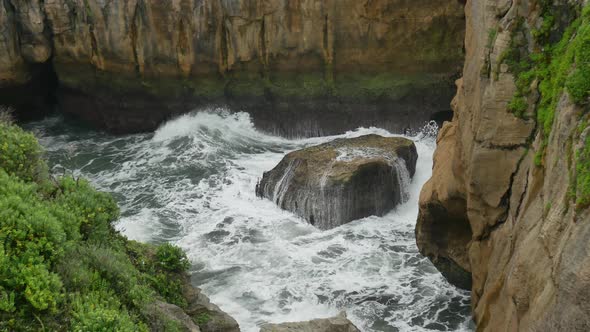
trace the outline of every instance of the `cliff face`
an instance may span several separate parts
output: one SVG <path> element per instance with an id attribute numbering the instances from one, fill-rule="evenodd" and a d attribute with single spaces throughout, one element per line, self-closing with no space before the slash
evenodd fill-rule
<path id="1" fill-rule="evenodd" d="M 587 331 L 590 327 L 590 306 L 587 300 L 590 293 L 590 217 L 587 207 L 589 190 L 588 111 L 590 40 L 590 11 L 583 1 L 467 0 L 466 60 L 462 79 L 457 81 L 458 92 L 453 102 L 454 120 L 445 124 L 439 134 L 433 176 L 422 189 L 418 224 L 416 228 L 417 243 L 422 253 L 430 258 L 448 280 L 462 287 L 471 288 L 474 317 L 479 331 Z"/>
<path id="2" fill-rule="evenodd" d="M 458 1 L 422 0 L 320 0 L 133 0 L 111 1 L 85 0 L 3 0 L 0 4 L 0 81 L 3 86 L 26 82 L 31 76 L 30 64 L 51 62 L 59 78 L 61 106 L 65 112 L 73 113 L 115 130 L 136 130 L 149 129 L 171 114 L 202 104 L 233 101 L 252 112 L 260 123 L 283 122 L 273 129 L 289 134 L 287 127 L 305 134 L 321 134 L 322 130 L 337 131 L 354 124 L 384 122 L 393 129 L 402 129 L 427 119 L 435 112 L 447 110 L 452 93 L 452 77 L 458 73 L 463 59 L 464 16 L 463 5 Z M 310 121 L 302 121 L 306 112 Z"/>

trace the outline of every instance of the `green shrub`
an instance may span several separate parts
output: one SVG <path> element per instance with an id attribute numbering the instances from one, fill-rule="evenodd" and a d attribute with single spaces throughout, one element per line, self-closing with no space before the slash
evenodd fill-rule
<path id="1" fill-rule="evenodd" d="M 184 277 L 183 273 L 188 268 L 189 264 L 185 254 L 177 247 L 167 244 L 162 245 L 155 248 L 151 246 L 132 241 L 127 242 L 127 252 L 136 268 L 145 273 L 151 285 L 157 293 L 161 295 L 167 302 L 183 307 L 187 307 L 187 302 L 183 295 L 183 289 Z M 164 257 L 163 261 L 160 257 Z"/>
<path id="2" fill-rule="evenodd" d="M 186 255 L 179 247 L 166 243 L 158 246 L 156 254 L 159 263 L 162 268 L 168 271 L 174 271 L 176 272 L 185 271 L 189 268 L 190 264 Z"/>
<path id="3" fill-rule="evenodd" d="M 486 47 L 491 49 L 493 46 L 497 36 L 498 32 L 498 30 L 496 29 L 489 29 L 488 32 L 488 37 L 486 45 Z"/>
<path id="4" fill-rule="evenodd" d="M 550 38 L 555 29 L 556 22 L 551 2 L 543 0 L 541 3 L 543 22 L 539 29 L 533 30 L 532 34 L 541 49 L 524 57 L 513 42 L 502 59 L 508 64 L 511 71 L 515 74 L 517 90 L 515 95 L 509 105 L 509 109 L 519 116 L 525 109 L 525 100 L 530 91 L 531 84 L 536 78 L 539 82 L 538 87 L 540 99 L 536 109 L 536 118 L 543 140 L 540 151 L 535 154 L 535 163 L 540 167 L 543 163 L 544 150 L 551 132 L 558 103 L 564 92 L 568 92 L 575 104 L 585 104 L 588 100 L 590 89 L 590 5 L 585 5 L 579 18 L 575 20 L 565 29 L 559 42 L 552 44 Z"/>
<path id="5" fill-rule="evenodd" d="M 167 273 L 157 273 L 150 278 L 152 285 L 157 292 L 168 302 L 176 305 L 184 309 L 187 305 L 187 302 L 183 295 L 182 288 L 182 283 L 177 276 L 171 275 Z"/>
<path id="6" fill-rule="evenodd" d="M 77 294 L 73 295 L 72 306 L 73 311 L 71 329 L 74 331 L 105 331 L 103 332 L 118 331 L 124 332 L 131 331 L 147 331 L 146 325 L 140 324 L 136 324 L 125 308 L 119 303 L 115 294 L 103 291 L 99 291 L 81 295 Z"/>
<path id="7" fill-rule="evenodd" d="M 8 174 L 16 176 L 26 181 L 35 181 L 43 179 L 47 176 L 47 167 L 42 157 L 42 150 L 33 134 L 23 131 L 20 127 L 2 122 L 0 122 L 0 168 L 4 169 Z"/>
<path id="8" fill-rule="evenodd" d="M 524 97 L 517 95 L 515 95 L 510 102 L 508 106 L 508 109 L 514 113 L 517 117 L 523 117 L 528 107 L 527 99 Z"/>
<path id="9" fill-rule="evenodd" d="M 15 306 L 21 310 L 28 308 L 35 310 L 55 309 L 61 297 L 61 283 L 58 276 L 50 270 L 52 263 L 62 255 L 62 248 L 67 238 L 63 225 L 55 216 L 54 212 L 60 210 L 60 207 L 41 203 L 35 191 L 37 185 L 24 183 L 18 179 L 10 176 L 0 168 L 0 238 L 3 244 L 2 251 L 4 255 L 3 263 L 0 269 L 0 287 L 13 293 Z"/>
<path id="10" fill-rule="evenodd" d="M 576 158 L 576 207 L 578 210 L 586 208 L 590 206 L 590 137 L 586 137 L 583 148 L 577 153 Z"/>
<path id="11" fill-rule="evenodd" d="M 129 241 L 114 230 L 111 223 L 119 217 L 119 210 L 112 196 L 96 191 L 86 180 L 67 177 L 54 179 L 39 170 L 47 169 L 41 157 L 42 150 L 33 136 L 14 125 L 0 121 L 0 331 L 59 330 L 88 331 L 144 331 L 149 317 L 143 316 L 149 304 L 159 297 L 185 307 L 186 301 L 182 294 L 182 286 L 189 263 L 181 249 L 172 245 L 152 246 Z"/>
<path id="12" fill-rule="evenodd" d="M 97 272 L 101 277 L 101 279 L 106 281 L 110 284 L 110 289 L 123 296 L 125 304 L 132 306 L 141 307 L 152 300 L 150 289 L 145 286 L 143 282 L 143 277 L 139 271 L 134 267 L 128 257 L 124 252 L 109 248 L 87 245 L 79 249 L 88 267 Z"/>
<path id="13" fill-rule="evenodd" d="M 111 195 L 99 192 L 92 188 L 86 180 L 69 177 L 64 177 L 58 180 L 56 199 L 57 202 L 66 207 L 77 217 L 77 221 L 81 227 L 79 231 L 84 239 L 99 243 L 110 240 L 111 236 L 114 232 L 111 226 L 111 222 L 117 219 L 119 215 L 119 210 L 117 205 Z"/>
<path id="14" fill-rule="evenodd" d="M 210 315 L 206 313 L 199 313 L 195 319 L 195 322 L 200 326 L 207 324 L 211 319 Z"/>
<path id="15" fill-rule="evenodd" d="M 180 332 L 185 331 L 185 330 L 180 322 L 171 320 L 170 321 L 169 319 L 164 321 L 164 331 L 169 332 Z"/>
<path id="16" fill-rule="evenodd" d="M 13 109 L 9 107 L 4 106 L 0 106 L 0 124 L 10 125 L 14 123 L 13 113 Z"/>
<path id="17" fill-rule="evenodd" d="M 583 25 L 578 29 L 576 40 L 577 40 L 577 44 L 574 49 L 574 62 L 576 67 L 572 74 L 567 79 L 565 84 L 568 91 L 574 102 L 578 104 L 587 103 L 590 91 L 590 25 L 586 20 Z M 585 19 L 590 20 L 590 17 Z"/>
<path id="18" fill-rule="evenodd" d="M 575 70 L 573 74 L 569 77 L 566 83 L 567 90 L 575 103 L 581 104 L 587 101 L 589 96 L 590 88 L 590 69 L 586 67 L 584 68 L 580 68 Z"/>

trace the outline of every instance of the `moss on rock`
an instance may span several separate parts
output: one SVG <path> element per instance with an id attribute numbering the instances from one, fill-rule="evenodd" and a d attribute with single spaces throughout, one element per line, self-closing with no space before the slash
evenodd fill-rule
<path id="1" fill-rule="evenodd" d="M 312 224 L 322 229 L 329 229 L 351 221 L 372 215 L 383 215 L 405 199 L 406 183 L 414 173 L 417 157 L 415 145 L 411 140 L 398 137 L 383 137 L 376 135 L 368 135 L 350 139 L 341 139 L 289 153 L 283 159 L 273 170 L 265 173 L 257 188 L 257 195 L 271 199 L 282 208 L 294 212 Z"/>

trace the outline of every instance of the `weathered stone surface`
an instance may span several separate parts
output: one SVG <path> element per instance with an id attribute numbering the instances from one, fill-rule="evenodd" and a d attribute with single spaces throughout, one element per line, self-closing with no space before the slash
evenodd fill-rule
<path id="1" fill-rule="evenodd" d="M 18 85 L 26 83 L 29 77 L 25 62 L 21 55 L 15 16 L 11 7 L 7 6 L 7 2 L 0 5 L 0 87 L 8 85 Z"/>
<path id="2" fill-rule="evenodd" d="M 418 246 L 422 254 L 428 257 L 448 280 L 459 287 L 466 289 L 471 289 L 471 279 L 469 258 L 465 249 L 470 241 L 472 236 L 467 217 L 467 209 L 464 195 L 461 191 L 463 184 L 463 170 L 462 165 L 455 163 L 456 146 L 451 143 L 456 134 L 456 124 L 447 122 L 440 131 L 437 142 L 437 148 L 434 155 L 434 163 L 438 166 L 434 168 L 432 178 L 424 185 L 419 199 L 420 211 L 416 229 L 416 237 Z"/>
<path id="3" fill-rule="evenodd" d="M 202 332 L 193 321 L 191 317 L 186 314 L 182 308 L 172 304 L 160 301 L 155 301 L 147 310 L 147 314 L 149 318 L 150 326 L 150 331 L 155 332 L 165 332 L 169 330 L 171 325 L 183 331 L 190 332 Z"/>
<path id="4" fill-rule="evenodd" d="M 60 80 L 60 99 L 62 110 L 114 131 L 151 130 L 166 118 L 200 105 L 212 104 L 229 104 L 254 113 L 255 122 L 263 128 L 286 135 L 315 135 L 339 132 L 361 125 L 383 123 L 386 127 L 400 131 L 407 127 L 420 125 L 436 112 L 446 110 L 453 93 L 452 79 L 459 71 L 463 56 L 464 12 L 459 1 L 424 0 L 416 1 L 394 0 L 304 0 L 203 0 L 130 0 L 112 1 L 90 0 L 5 0 L 0 5 L 4 15 L 0 19 L 0 76 L 6 83 L 25 82 L 28 76 L 27 64 L 45 62 L 50 56 Z"/>
<path id="5" fill-rule="evenodd" d="M 454 119 L 440 131 L 432 177 L 422 189 L 416 235 L 419 248 L 451 282 L 463 287 L 471 285 L 474 318 L 478 331 L 590 331 L 590 307 L 585 299 L 590 289 L 590 215 L 588 210 L 576 210 L 575 203 L 568 191 L 576 176 L 575 156 L 584 140 L 578 129 L 584 110 L 572 104 L 567 94 L 563 95 L 555 110 L 555 120 L 547 141 L 542 167 L 535 164 L 535 151 L 542 149 L 543 141 L 533 121 L 517 117 L 508 110 L 508 104 L 515 91 L 514 78 L 502 60 L 513 36 L 528 41 L 529 51 L 538 48 L 530 32 L 541 24 L 539 3 L 535 1 L 481 1 L 467 0 L 466 58 L 462 79 L 457 81 L 457 94 L 453 102 Z M 567 23 L 567 7 L 583 2 L 555 0 L 552 14 Z M 535 117 L 534 108 L 538 98 L 533 91 L 524 117 Z M 497 31 L 496 39 L 490 39 L 491 31 Z M 514 33 L 519 21 L 521 30 Z"/>
<path id="6" fill-rule="evenodd" d="M 273 170 L 264 173 L 263 177 L 256 189 L 258 196 L 270 199 L 284 209 L 292 211 L 320 229 L 330 229 L 354 220 L 373 215 L 383 215 L 407 199 L 407 187 L 411 178 L 414 174 L 417 158 L 416 147 L 411 140 L 398 137 L 383 137 L 376 135 L 367 135 L 350 139 L 341 139 L 289 153 L 283 159 Z"/>
<path id="7" fill-rule="evenodd" d="M 203 332 L 240 332 L 240 329 L 235 319 L 223 311 L 216 305 L 210 302 L 209 298 L 201 292 L 201 290 L 191 285 L 188 279 L 183 288 L 183 295 L 187 300 L 188 305 L 185 311 L 194 320 L 199 323 L 200 330 Z"/>
<path id="8" fill-rule="evenodd" d="M 51 55 L 52 51 L 52 47 L 49 35 L 49 31 L 45 24 L 45 17 L 43 1 L 18 0 L 9 0 L 14 10 L 15 20 L 17 26 L 20 51 L 22 56 L 27 63 L 43 63 L 47 61 Z"/>
<path id="9" fill-rule="evenodd" d="M 351 322 L 346 318 L 345 312 L 343 312 L 336 317 L 325 319 L 317 319 L 305 322 L 299 322 L 276 324 L 270 324 L 264 325 L 259 332 L 360 332 L 360 330 Z"/>

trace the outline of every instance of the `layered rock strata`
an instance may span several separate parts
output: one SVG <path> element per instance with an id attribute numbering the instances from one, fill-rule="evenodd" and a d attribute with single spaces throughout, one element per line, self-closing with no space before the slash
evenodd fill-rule
<path id="1" fill-rule="evenodd" d="M 374 215 L 381 216 L 393 209 L 396 205 L 407 200 L 409 180 L 414 174 L 418 155 L 414 143 L 410 140 L 398 137 L 383 137 L 376 135 L 368 135 L 350 139 L 340 139 L 288 153 L 274 169 L 265 173 L 256 190 L 258 196 L 270 199 L 283 209 L 291 211 L 305 219 L 313 225 L 321 229 L 330 229 L 354 220 Z"/>
<path id="2" fill-rule="evenodd" d="M 482 1 L 467 0 L 466 60 L 462 78 L 457 81 L 458 92 L 453 102 L 454 120 L 445 124 L 439 134 L 432 177 L 422 190 L 416 235 L 419 248 L 452 283 L 472 289 L 473 316 L 479 331 L 590 331 L 590 307 L 587 300 L 590 289 L 590 246 L 589 184 L 588 93 L 590 11 L 583 1 L 486 0 Z"/>
<path id="3" fill-rule="evenodd" d="M 453 93 L 452 79 L 459 71 L 463 56 L 464 17 L 462 4 L 458 1 L 422 0 L 418 1 L 390 0 L 304 0 L 205 0 L 201 1 L 141 0 L 103 1 L 93 0 L 3 0 L 0 5 L 0 87 L 22 87 L 33 78 L 32 65 L 44 64 L 54 69 L 60 82 L 57 92 L 62 110 L 119 133 L 154 129 L 163 119 L 198 106 L 213 104 L 227 104 L 252 112 L 257 126 L 286 135 L 316 135 L 338 132 L 362 125 L 378 124 L 397 131 L 421 124 L 437 112 L 446 110 Z"/>

